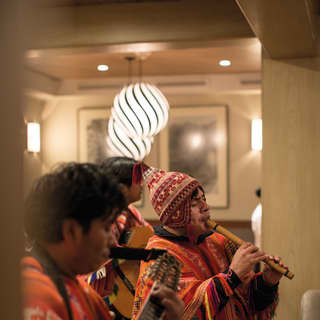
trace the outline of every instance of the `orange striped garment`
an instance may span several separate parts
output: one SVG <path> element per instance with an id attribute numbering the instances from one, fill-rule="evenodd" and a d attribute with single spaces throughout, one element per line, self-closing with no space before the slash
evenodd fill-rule
<path id="1" fill-rule="evenodd" d="M 268 319 L 272 319 L 277 302 L 277 288 L 272 288 L 264 297 L 264 293 L 260 290 L 262 276 L 252 272 L 246 276 L 246 280 L 241 281 L 235 274 L 231 275 L 232 271 L 229 267 L 232 257 L 236 249 L 229 241 L 219 234 L 215 233 L 205 238 L 200 244 L 196 245 L 191 244 L 187 238 L 181 240 L 181 237 L 167 237 L 159 236 L 156 229 L 156 235 L 149 239 L 147 249 L 155 248 L 168 250 L 168 253 L 174 256 L 182 265 L 181 272 L 179 297 L 183 299 L 185 306 L 183 320 L 193 319 L 214 320 L 228 320 L 235 319 L 239 320 Z M 147 295 L 148 287 L 149 282 L 144 272 L 147 267 L 153 262 L 141 262 L 140 273 L 137 285 L 132 320 L 136 319 Z M 262 286 L 263 290 L 269 290 L 264 287 Z M 258 303 L 259 299 L 264 301 Z M 258 306 L 260 311 L 256 310 Z"/>
<path id="2" fill-rule="evenodd" d="M 42 268 L 38 261 L 32 257 L 25 257 L 22 261 L 22 280 L 23 308 L 24 320 L 55 320 L 68 319 L 68 312 L 64 301 L 51 279 L 44 273 Z M 64 277 L 64 281 L 69 298 L 71 308 L 74 320 L 112 320 L 109 310 L 100 296 L 86 283 L 80 279 L 73 279 Z"/>

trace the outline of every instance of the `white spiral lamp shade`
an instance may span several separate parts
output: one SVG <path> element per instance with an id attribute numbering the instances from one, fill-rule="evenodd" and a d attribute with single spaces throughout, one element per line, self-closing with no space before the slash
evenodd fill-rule
<path id="1" fill-rule="evenodd" d="M 114 119 L 122 129 L 126 135 L 132 138 L 148 138 L 152 137 L 158 133 L 166 126 L 168 119 L 169 104 L 167 100 L 161 92 L 153 85 L 145 83 L 136 83 L 123 88 L 119 94 L 115 97 L 112 115 Z"/>
<path id="2" fill-rule="evenodd" d="M 108 123 L 108 132 L 107 143 L 112 152 L 116 155 L 124 156 L 133 158 L 138 161 L 142 160 L 150 153 L 151 147 L 153 141 L 153 137 L 148 137 L 144 138 L 138 137 L 133 138 L 128 136 L 126 133 L 114 118 L 111 116 Z"/>

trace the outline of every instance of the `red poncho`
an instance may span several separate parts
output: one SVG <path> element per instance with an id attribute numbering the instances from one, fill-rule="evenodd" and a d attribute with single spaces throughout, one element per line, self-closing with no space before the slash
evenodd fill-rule
<path id="1" fill-rule="evenodd" d="M 184 315 L 183 320 L 194 319 L 236 320 L 272 319 L 277 302 L 277 287 L 269 287 L 264 284 L 261 274 L 255 274 L 251 271 L 242 282 L 239 279 L 229 268 L 233 255 L 236 249 L 232 243 L 216 233 L 205 238 L 200 244 L 194 245 L 186 238 L 161 235 L 156 235 L 149 239 L 147 247 L 149 249 L 154 248 L 165 249 L 172 255 L 182 264 L 179 296 L 185 303 Z M 137 285 L 133 314 L 133 320 L 136 318 L 148 293 L 148 280 L 144 274 L 145 270 L 151 262 L 141 262 L 140 274 Z"/>
<path id="2" fill-rule="evenodd" d="M 31 319 L 44 320 L 50 319 L 55 320 L 68 319 L 68 314 L 65 302 L 59 293 L 55 285 L 49 277 L 44 273 L 42 268 L 38 261 L 32 257 L 25 257 L 22 261 L 22 286 L 24 319 L 27 320 Z M 73 279 L 64 277 L 65 286 L 68 294 L 74 320 L 112 320 L 108 308 L 102 299 L 90 286 L 80 279 Z"/>

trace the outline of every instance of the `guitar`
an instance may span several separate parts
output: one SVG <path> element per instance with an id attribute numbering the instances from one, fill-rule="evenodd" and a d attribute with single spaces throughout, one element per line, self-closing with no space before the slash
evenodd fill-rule
<path id="1" fill-rule="evenodd" d="M 118 288 L 117 295 L 113 305 L 119 313 L 123 316 L 127 318 L 131 318 L 132 310 L 134 299 L 134 291 L 137 281 L 139 275 L 140 267 L 140 260 L 127 260 L 117 266 L 115 266 L 117 274 L 118 274 L 115 280 L 115 282 Z M 126 247 L 131 248 L 145 248 L 149 238 L 153 236 L 153 232 L 150 228 L 143 226 L 139 226 L 131 229 L 130 236 L 128 242 L 126 243 Z"/>
<path id="2" fill-rule="evenodd" d="M 180 267 L 180 263 L 171 255 L 167 253 L 164 253 L 156 259 L 156 261 L 147 268 L 144 277 L 149 280 L 152 280 L 153 282 L 151 289 L 146 299 L 138 316 L 137 320 L 155 320 L 162 319 L 164 315 L 164 307 L 160 303 L 157 298 L 153 297 L 152 293 L 155 287 L 156 287 L 160 284 L 165 285 L 177 292 L 181 272 Z"/>

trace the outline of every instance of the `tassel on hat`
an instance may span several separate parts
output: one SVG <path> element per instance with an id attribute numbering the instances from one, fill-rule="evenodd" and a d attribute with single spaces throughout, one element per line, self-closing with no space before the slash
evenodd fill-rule
<path id="1" fill-rule="evenodd" d="M 152 173 L 150 172 L 157 170 L 156 168 L 150 167 L 144 163 L 143 162 L 139 162 L 135 164 L 133 168 L 132 179 L 132 183 L 135 184 L 141 184 L 143 180 L 146 180 L 149 175 Z M 148 181 L 144 181 L 146 182 Z"/>
<path id="2" fill-rule="evenodd" d="M 132 175 L 132 184 L 136 184 L 140 185 L 141 184 L 143 179 L 142 178 L 142 162 L 139 162 L 134 165 Z"/>

